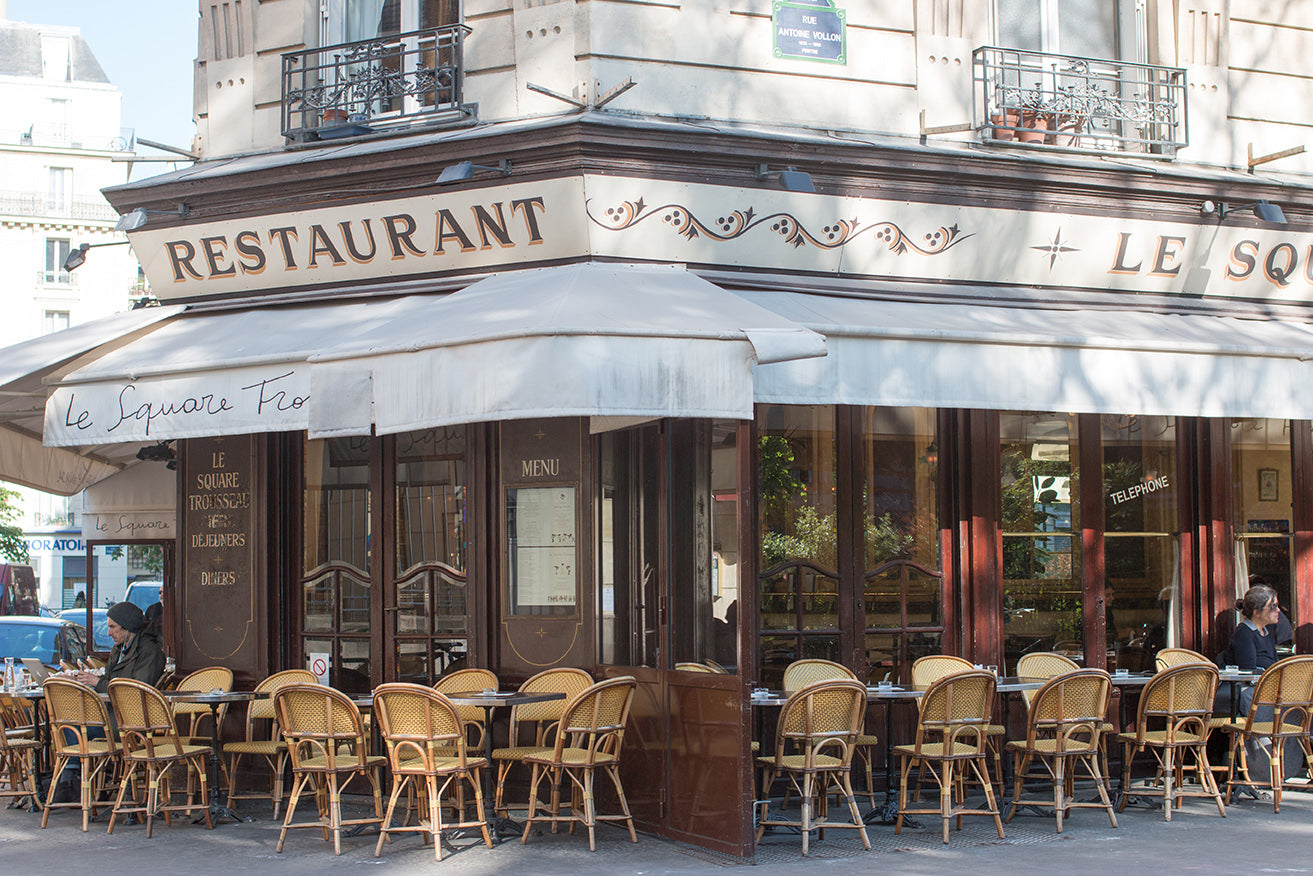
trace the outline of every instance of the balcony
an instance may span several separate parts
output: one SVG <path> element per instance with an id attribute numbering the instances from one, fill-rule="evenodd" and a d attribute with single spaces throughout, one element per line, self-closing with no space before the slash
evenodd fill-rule
<path id="1" fill-rule="evenodd" d="M 46 270 L 37 272 L 37 286 L 64 288 L 77 288 L 77 275 L 63 270 Z"/>
<path id="2" fill-rule="evenodd" d="M 61 198 L 29 191 L 0 190 L 0 215 L 60 219 L 87 220 L 113 222 L 118 218 L 118 213 L 99 195 L 84 197 L 77 196 Z"/>
<path id="3" fill-rule="evenodd" d="M 458 24 L 282 55 L 282 134 L 289 142 L 306 142 L 363 136 L 383 132 L 463 122 L 473 114 L 473 109 L 462 104 L 462 42 L 470 28 Z"/>
<path id="4" fill-rule="evenodd" d="M 980 47 L 973 52 L 974 126 L 988 142 L 1174 158 L 1177 151 L 1187 145 L 1185 71 L 1179 68 L 1069 56 L 994 47 Z"/>

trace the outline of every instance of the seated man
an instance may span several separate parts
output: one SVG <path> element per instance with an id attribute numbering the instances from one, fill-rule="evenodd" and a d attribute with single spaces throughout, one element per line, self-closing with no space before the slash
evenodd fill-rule
<path id="1" fill-rule="evenodd" d="M 155 636 L 142 634 L 147 624 L 145 615 L 139 607 L 125 600 L 109 607 L 107 626 L 109 635 L 115 643 L 108 660 L 103 675 L 87 672 L 77 673 L 76 679 L 102 693 L 107 692 L 109 680 L 116 678 L 129 678 L 155 685 L 164 671 L 166 658 Z"/>
<path id="2" fill-rule="evenodd" d="M 116 678 L 129 678 L 154 685 L 164 672 L 166 658 L 156 638 L 144 633 L 147 624 L 144 612 L 134 604 L 124 601 L 109 607 L 107 626 L 109 635 L 115 643 L 102 676 L 91 672 L 79 672 L 74 675 L 77 681 L 94 688 L 101 693 L 107 693 L 109 681 Z M 73 759 L 59 777 L 52 803 L 72 802 L 79 799 L 80 761 Z M 70 733 L 67 738 L 71 744 L 75 740 Z"/>

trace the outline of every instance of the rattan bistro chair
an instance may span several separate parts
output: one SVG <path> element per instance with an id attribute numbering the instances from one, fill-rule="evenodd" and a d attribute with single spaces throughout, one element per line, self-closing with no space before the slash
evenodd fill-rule
<path id="1" fill-rule="evenodd" d="M 123 773 L 107 832 L 112 834 L 117 817 L 122 814 L 140 813 L 145 817 L 148 839 L 152 834 L 155 816 L 163 813 L 166 823 L 171 825 L 171 812 L 182 812 L 190 816 L 198 809 L 202 811 L 207 828 L 212 828 L 206 767 L 212 753 L 210 745 L 188 744 L 181 738 L 173 709 L 164 695 L 152 686 L 132 679 L 121 678 L 110 680 L 108 691 L 122 745 Z M 185 803 L 173 804 L 170 778 L 178 768 L 186 775 Z M 146 799 L 125 804 L 125 798 L 133 788 L 138 772 L 145 772 Z"/>
<path id="2" fill-rule="evenodd" d="M 489 690 L 495 691 L 499 690 L 499 679 L 491 670 L 479 668 L 467 668 L 454 671 L 440 677 L 433 686 L 434 690 L 448 696 L 459 693 Z M 483 708 L 476 705 L 455 706 L 467 731 L 473 730 L 477 733 L 471 741 L 471 747 L 478 751 L 483 749 L 483 736 L 486 731 L 484 724 L 486 715 Z"/>
<path id="3" fill-rule="evenodd" d="M 492 760 L 497 766 L 497 779 L 493 811 L 505 816 L 508 808 L 503 804 L 505 779 L 513 767 L 523 762 L 526 755 L 553 744 L 555 739 L 551 735 L 570 701 L 594 682 L 586 671 L 575 668 L 552 668 L 539 673 L 526 680 L 518 690 L 523 693 L 564 693 L 565 699 L 513 705 L 510 716 L 508 746 L 492 751 Z M 531 744 L 522 744 L 525 731 L 532 731 L 533 737 Z"/>
<path id="4" fill-rule="evenodd" d="M 914 744 L 895 746 L 894 752 L 901 758 L 899 810 L 895 833 L 901 833 L 905 814 L 939 814 L 942 820 L 943 843 L 949 842 L 949 822 L 956 816 L 959 827 L 963 815 L 991 815 L 994 819 L 999 838 L 1004 838 L 1002 822 L 991 782 L 988 778 L 988 753 L 986 728 L 992 717 L 997 680 L 992 672 L 973 669 L 945 676 L 931 684 L 922 698 Z M 933 775 L 940 789 L 939 807 L 933 808 L 908 808 L 908 781 L 910 772 L 923 766 Z M 961 780 L 970 770 L 985 793 L 986 809 L 968 808 L 964 797 L 965 783 Z"/>
<path id="5" fill-rule="evenodd" d="M 1288 787 L 1285 778 L 1287 740 L 1297 740 L 1308 763 L 1313 764 L 1313 747 L 1310 743 L 1310 727 L 1313 722 L 1313 655 L 1298 655 L 1283 658 L 1265 670 L 1255 686 L 1248 715 L 1233 721 L 1227 720 L 1221 727 L 1230 735 L 1230 762 L 1226 802 L 1230 803 L 1233 789 L 1238 786 L 1269 789 L 1272 793 L 1274 812 L 1279 812 L 1283 787 Z M 1267 744 L 1269 773 L 1265 781 L 1251 775 L 1247 744 L 1250 740 Z"/>
<path id="6" fill-rule="evenodd" d="M 393 682 L 376 688 L 373 698 L 373 712 L 380 733 L 386 745 L 393 785 L 374 855 L 380 856 L 390 833 L 419 832 L 432 837 L 436 860 L 442 860 L 441 832 L 446 828 L 479 827 L 486 846 L 493 845 L 485 815 L 481 776 L 488 763 L 484 757 L 469 757 L 463 724 L 454 705 L 444 695 L 425 686 Z M 463 819 L 464 806 L 456 805 L 457 818 L 444 826 L 442 818 L 442 797 L 451 789 L 462 789 L 466 783 L 474 792 L 475 819 Z M 416 792 L 427 805 L 427 817 L 422 813 L 416 825 L 391 826 L 398 800 L 403 792 Z M 463 792 L 457 799 L 463 802 Z"/>
<path id="7" fill-rule="evenodd" d="M 757 758 L 763 775 L 757 838 L 758 843 L 768 826 L 792 826 L 802 831 L 802 853 L 808 856 L 811 831 L 829 828 L 857 829 L 866 850 L 870 845 L 863 821 L 854 799 L 850 773 L 852 761 L 865 714 L 867 700 L 865 686 L 853 679 L 815 681 L 792 693 L 782 709 L 777 726 L 774 755 Z M 769 816 L 769 792 L 776 779 L 782 777 L 789 779 L 790 789 L 800 797 L 801 813 L 798 820 Z M 849 823 L 828 820 L 828 800 L 831 793 L 841 795 L 847 804 L 851 819 Z"/>
<path id="8" fill-rule="evenodd" d="M 528 809 L 522 843 L 527 842 L 535 823 L 582 823 L 588 831 L 590 851 L 595 851 L 595 826 L 598 821 L 624 821 L 634 844 L 638 840 L 621 781 L 619 769 L 626 724 L 637 682 L 633 676 L 621 676 L 595 683 L 577 694 L 564 709 L 552 745 L 527 754 L 522 760 L 532 768 Z M 612 781 L 622 814 L 597 815 L 594 791 L 595 773 L 604 772 Z M 571 784 L 571 812 L 565 815 L 560 812 L 561 785 L 566 778 Z M 545 782 L 550 785 L 550 805 L 545 815 L 539 797 Z"/>
<path id="9" fill-rule="evenodd" d="M 974 670 L 974 665 L 966 659 L 950 655 L 926 655 L 914 661 L 911 668 L 911 683 L 914 690 L 927 691 L 933 683 L 948 675 Z M 994 762 L 994 771 L 993 780 L 999 783 L 997 792 L 1002 795 L 1002 765 L 1000 740 L 1006 739 L 1006 727 L 999 724 L 987 723 L 984 730 L 988 750 Z M 913 800 L 919 800 L 923 774 L 919 774 L 913 796 Z M 986 769 L 984 778 L 989 779 L 989 773 Z"/>
<path id="10" fill-rule="evenodd" d="M 1104 722 L 1110 699 L 1110 676 L 1101 669 L 1075 669 L 1051 678 L 1035 695 L 1030 705 L 1026 740 L 1007 743 L 1014 758 L 1012 803 L 1006 820 L 1010 822 L 1019 806 L 1054 807 L 1057 833 L 1062 833 L 1064 818 L 1072 808 L 1102 808 L 1106 811 L 1113 827 L 1118 827 L 1105 776 L 1099 766 Z M 1037 762 L 1044 767 L 1052 784 L 1052 794 L 1048 800 L 1023 798 L 1023 787 L 1031 764 Z M 1078 769 L 1083 766 L 1098 791 L 1098 801 L 1076 802 L 1071 789 Z"/>
<path id="11" fill-rule="evenodd" d="M 1158 671 L 1169 667 L 1191 663 L 1211 663 L 1203 654 L 1192 650 L 1183 648 L 1162 648 L 1155 654 L 1155 666 Z"/>
<path id="12" fill-rule="evenodd" d="M 112 782 L 120 757 L 120 749 L 110 730 L 110 722 L 106 705 L 95 690 L 68 677 L 49 677 L 44 684 L 50 727 L 50 748 L 54 761 L 49 789 L 43 805 L 42 828 L 46 828 L 52 809 L 71 808 L 80 809 L 82 814 L 82 831 L 87 831 L 90 817 L 94 814 L 97 799 L 108 777 Z M 80 761 L 80 794 L 77 802 L 53 803 L 59 778 L 71 761 Z"/>
<path id="13" fill-rule="evenodd" d="M 856 674 L 841 664 L 823 659 L 808 658 L 795 661 L 786 668 L 783 678 L 784 691 L 792 693 L 818 681 L 841 680 L 857 680 Z M 879 746 L 879 737 L 865 732 L 865 722 L 856 740 L 856 754 L 861 760 L 865 774 L 867 795 L 871 806 L 875 807 L 874 772 L 873 766 Z"/>
<path id="14" fill-rule="evenodd" d="M 280 688 L 274 695 L 275 714 L 287 745 L 294 778 L 292 790 L 276 850 L 281 854 L 289 829 L 319 828 L 332 836 L 335 854 L 341 855 L 341 835 L 344 827 L 382 823 L 381 790 L 378 773 L 387 758 L 368 755 L 367 739 L 359 710 L 348 696 L 332 688 L 316 684 L 293 684 Z M 364 776 L 372 786 L 375 817 L 343 820 L 341 810 L 341 794 L 348 784 L 358 776 Z M 312 781 L 318 810 L 316 820 L 297 823 L 293 821 L 300 798 Z"/>
<path id="15" fill-rule="evenodd" d="M 1118 735 L 1123 747 L 1122 795 L 1118 811 L 1124 808 L 1128 792 L 1140 796 L 1162 796 L 1165 820 L 1170 821 L 1173 809 L 1179 807 L 1181 798 L 1188 796 L 1213 798 L 1221 816 L 1226 817 L 1225 807 L 1209 765 L 1206 746 L 1210 717 L 1218 679 L 1218 670 L 1212 663 L 1186 663 L 1158 671 L 1146 684 L 1140 698 L 1135 729 Z M 1131 791 L 1131 778 L 1134 754 L 1149 750 L 1157 762 L 1157 774 L 1150 782 Z M 1193 754 L 1198 785 L 1190 787 L 1178 778 L 1186 753 Z"/>
<path id="16" fill-rule="evenodd" d="M 192 672 L 177 682 L 174 688 L 178 692 L 201 693 L 217 690 L 228 692 L 232 690 L 234 675 L 230 668 L 219 666 L 211 666 Z M 179 702 L 174 704 L 174 713 L 178 720 L 180 733 L 192 742 L 210 743 L 212 736 L 202 734 L 200 727 L 203 721 L 210 719 L 212 713 L 209 705 L 201 702 Z M 228 707 L 228 703 L 221 703 L 216 711 L 217 722 L 222 726 Z"/>
<path id="17" fill-rule="evenodd" d="M 16 800 L 29 796 L 35 805 L 39 805 L 36 777 L 35 755 L 43 746 L 37 737 L 30 710 L 24 701 L 14 697 L 0 695 L 0 798 L 10 797 Z"/>
<path id="18" fill-rule="evenodd" d="M 273 703 L 273 696 L 279 688 L 292 684 L 317 684 L 317 675 L 307 670 L 293 669 L 274 674 L 255 686 L 255 693 L 269 693 L 269 698 L 252 700 L 247 710 L 244 739 L 223 744 L 223 751 L 228 757 L 228 803 L 241 799 L 270 799 L 273 804 L 273 818 L 278 818 L 283 794 L 283 779 L 287 758 L 287 747 L 278 726 Z M 269 792 L 252 791 L 239 792 L 237 778 L 242 757 L 262 758 L 272 772 Z M 267 722 L 267 729 L 261 726 Z"/>

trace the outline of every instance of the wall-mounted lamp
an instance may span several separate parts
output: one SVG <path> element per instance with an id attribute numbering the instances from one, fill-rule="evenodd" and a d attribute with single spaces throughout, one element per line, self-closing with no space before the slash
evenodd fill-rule
<path id="1" fill-rule="evenodd" d="M 1229 215 L 1239 212 L 1252 212 L 1261 221 L 1278 225 L 1287 225 L 1287 220 L 1280 206 L 1264 200 L 1259 200 L 1253 204 L 1234 206 L 1225 202 L 1215 202 L 1207 199 L 1200 207 L 1201 214 L 1207 216 L 1216 214 L 1220 220 L 1226 219 Z"/>
<path id="2" fill-rule="evenodd" d="M 139 448 L 136 454 L 138 461 L 165 462 L 168 469 L 176 470 L 177 465 L 175 449 L 171 446 L 173 440 L 165 440 L 153 445 L 146 445 Z"/>
<path id="3" fill-rule="evenodd" d="M 463 181 L 472 178 L 476 172 L 499 172 L 504 175 L 509 175 L 512 166 L 508 160 L 502 159 L 496 166 L 478 165 L 468 161 L 463 161 L 456 164 L 444 167 L 436 181 L 440 185 Z"/>
<path id="4" fill-rule="evenodd" d="M 70 250 L 62 266 L 64 272 L 70 272 L 81 266 L 85 262 L 87 250 L 94 248 L 111 246 L 128 245 L 130 241 L 116 241 L 104 243 L 90 244 L 84 243 Z"/>
<path id="5" fill-rule="evenodd" d="M 764 181 L 770 179 L 778 179 L 781 188 L 787 191 L 815 193 L 815 188 L 812 179 L 808 173 L 799 171 L 791 167 L 778 171 L 770 171 L 766 164 L 757 165 L 756 176 L 757 181 Z"/>
<path id="6" fill-rule="evenodd" d="M 185 217 L 189 215 L 190 209 L 188 204 L 182 202 L 176 211 L 156 211 L 139 208 L 121 216 L 115 224 L 115 230 L 125 232 L 136 230 L 146 224 L 149 215 L 165 215 Z"/>

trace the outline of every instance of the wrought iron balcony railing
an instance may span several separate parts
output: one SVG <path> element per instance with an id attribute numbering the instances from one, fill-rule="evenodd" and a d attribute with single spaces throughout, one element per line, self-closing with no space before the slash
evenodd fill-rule
<path id="1" fill-rule="evenodd" d="M 463 24 L 454 25 L 282 54 L 282 133 L 288 140 L 300 142 L 354 136 L 430 123 L 465 120 L 473 110 L 462 103 L 463 37 L 471 30 Z"/>
<path id="2" fill-rule="evenodd" d="M 974 126 L 986 139 L 1063 147 L 1070 149 L 1144 154 L 1171 158 L 1187 144 L 1185 71 L 1179 68 L 1069 56 L 994 47 L 980 47 L 973 52 Z"/>

